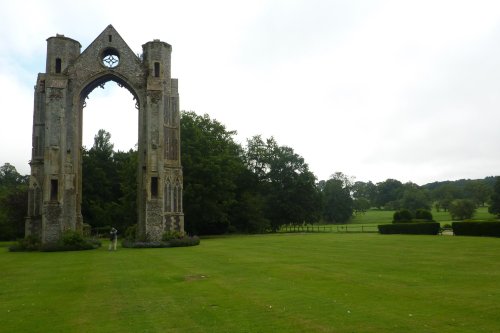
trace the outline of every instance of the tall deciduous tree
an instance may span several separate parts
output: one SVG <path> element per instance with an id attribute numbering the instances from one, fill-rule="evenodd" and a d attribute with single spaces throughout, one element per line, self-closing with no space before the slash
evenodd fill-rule
<path id="1" fill-rule="evenodd" d="M 330 177 L 327 181 L 321 184 L 323 199 L 323 218 L 329 223 L 347 223 L 352 216 L 354 204 L 351 194 L 352 182 L 350 178 L 339 172 L 337 172 Z"/>
<path id="2" fill-rule="evenodd" d="M 115 152 L 111 140 L 111 134 L 101 129 L 94 138 L 94 144 L 90 150 L 83 149 L 83 185 L 82 214 L 85 222 L 94 227 L 114 226 L 122 232 L 129 226 L 136 223 L 137 219 L 136 205 L 137 163 L 137 151 L 121 152 Z"/>
<path id="3" fill-rule="evenodd" d="M 314 175 L 309 169 L 303 158 L 294 152 L 292 148 L 279 145 L 273 137 L 263 140 L 261 136 L 255 136 L 247 141 L 246 160 L 247 165 L 259 181 L 260 192 L 265 202 L 265 218 L 270 221 L 272 230 L 278 230 L 281 225 L 292 224 L 313 223 L 319 219 L 320 207 L 320 194 L 315 184 L 316 180 Z"/>
<path id="4" fill-rule="evenodd" d="M 387 180 L 377 183 L 377 196 L 374 205 L 379 208 L 385 207 L 386 208 L 397 208 L 393 207 L 394 203 L 400 199 L 402 195 L 403 191 L 403 185 L 400 181 L 393 179 L 387 179 Z"/>
<path id="5" fill-rule="evenodd" d="M 418 209 L 431 210 L 431 200 L 430 195 L 427 190 L 420 187 L 416 184 L 410 182 L 403 185 L 403 194 L 399 204 L 399 208 L 406 209 L 412 212 L 414 215 Z"/>
<path id="6" fill-rule="evenodd" d="M 476 206 L 474 202 L 472 200 L 468 199 L 457 199 L 452 202 L 452 203 L 449 208 L 449 211 L 452 217 L 452 219 L 462 220 L 467 219 L 471 219 L 473 216 L 476 210 Z"/>
<path id="7" fill-rule="evenodd" d="M 24 221 L 28 204 L 28 182 L 29 176 L 23 176 L 19 174 L 14 166 L 9 163 L 6 163 L 0 167 L 0 240 L 11 240 L 22 237 L 24 234 Z"/>
<path id="8" fill-rule="evenodd" d="M 468 198 L 472 200 L 477 204 L 483 206 L 485 205 L 486 201 L 488 201 L 492 195 L 492 191 L 491 187 L 487 185 L 487 184 L 484 180 L 480 179 L 481 180 L 472 180 L 465 184 L 465 192 Z"/>
<path id="9" fill-rule="evenodd" d="M 206 115 L 201 116 L 191 112 L 183 112 L 181 122 L 182 144 L 181 148 L 184 179 L 184 210 L 186 223 L 185 228 L 189 233 L 200 234 L 218 234 L 230 231 L 231 221 L 230 216 L 237 201 L 236 195 L 241 174 L 246 170 L 242 156 L 241 147 L 232 139 L 236 132 L 226 130 L 224 125 Z"/>
<path id="10" fill-rule="evenodd" d="M 491 201 L 488 210 L 491 214 L 494 214 L 498 216 L 496 217 L 500 217 L 500 177 L 496 177 L 496 179 L 494 185 L 493 192 L 491 196 Z"/>
<path id="11" fill-rule="evenodd" d="M 432 193 L 438 212 L 441 208 L 446 212 L 449 208 L 454 199 L 459 198 L 459 191 L 455 185 L 451 183 L 443 183 L 432 191 Z"/>
<path id="12" fill-rule="evenodd" d="M 355 200 L 359 200 L 362 206 L 366 206 L 366 201 L 368 201 L 368 208 L 374 206 L 376 201 L 377 195 L 377 186 L 370 181 L 368 182 L 356 181 L 352 187 L 352 195 Z M 365 199 L 361 201 L 360 199 Z"/>

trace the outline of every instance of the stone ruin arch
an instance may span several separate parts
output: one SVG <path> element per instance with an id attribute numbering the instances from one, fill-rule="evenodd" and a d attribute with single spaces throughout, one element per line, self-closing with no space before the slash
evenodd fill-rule
<path id="1" fill-rule="evenodd" d="M 57 241 L 65 230 L 83 231 L 83 218 L 81 212 L 82 190 L 82 115 L 86 98 L 93 89 L 111 80 L 128 89 L 134 97 L 139 115 L 137 189 L 138 231 L 139 237 L 147 237 L 151 240 L 159 240 L 165 231 L 184 231 L 184 217 L 182 203 L 183 181 L 180 153 L 180 126 L 178 80 L 171 78 L 171 46 L 159 40 L 150 41 L 143 45 L 143 54 L 138 58 L 111 24 L 82 52 L 79 42 L 63 35 L 47 38 L 46 73 L 39 73 L 35 86 L 31 170 L 27 216 L 25 226 L 26 236 L 33 235 L 39 236 L 43 243 Z"/>

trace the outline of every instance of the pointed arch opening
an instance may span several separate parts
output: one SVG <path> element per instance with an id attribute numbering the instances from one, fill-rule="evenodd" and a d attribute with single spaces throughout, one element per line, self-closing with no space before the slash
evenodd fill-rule
<path id="1" fill-rule="evenodd" d="M 107 227 L 113 226 L 122 232 L 128 227 L 137 223 L 137 185 L 138 179 L 137 160 L 139 136 L 139 121 L 138 98 L 134 91 L 126 81 L 114 75 L 104 75 L 89 83 L 82 91 L 80 95 L 80 122 L 81 162 L 82 168 L 80 182 L 81 211 L 84 223 L 90 224 L 95 233 Z"/>

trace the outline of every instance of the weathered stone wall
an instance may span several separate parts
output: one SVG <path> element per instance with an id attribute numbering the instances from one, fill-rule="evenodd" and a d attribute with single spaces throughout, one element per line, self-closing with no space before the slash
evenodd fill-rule
<path id="1" fill-rule="evenodd" d="M 26 223 L 26 234 L 41 235 L 43 243 L 58 240 L 64 230 L 82 231 L 83 221 L 81 213 L 82 189 L 81 151 L 82 141 L 82 113 L 85 106 L 85 100 L 93 89 L 111 80 L 128 89 L 134 97 L 139 114 L 139 127 L 138 150 L 139 155 L 138 176 L 138 230 L 140 235 L 157 241 L 165 230 L 183 230 L 182 195 L 182 175 L 180 159 L 180 134 L 177 80 L 170 78 L 170 65 L 171 45 L 157 40 L 144 44 L 142 60 L 133 52 L 114 28 L 110 25 L 80 54 L 80 44 L 75 40 L 59 35 L 47 39 L 47 52 L 46 73 L 39 74 L 35 91 L 31 171 L 28 211 Z M 162 184 L 171 186 L 167 192 Z"/>

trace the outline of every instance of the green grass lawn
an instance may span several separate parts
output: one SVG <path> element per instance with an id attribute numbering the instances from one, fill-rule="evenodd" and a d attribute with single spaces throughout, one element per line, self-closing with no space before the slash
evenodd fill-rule
<path id="1" fill-rule="evenodd" d="M 0 250 L 0 332 L 357 332 L 500 332 L 500 238 L 490 238 L 442 236 L 416 236 L 365 234 L 285 234 L 227 237 L 203 239 L 200 246 L 188 248 L 146 249 L 120 249 L 109 253 L 105 247 L 92 251 L 49 253 L 8 253 L 4 243 Z"/>

